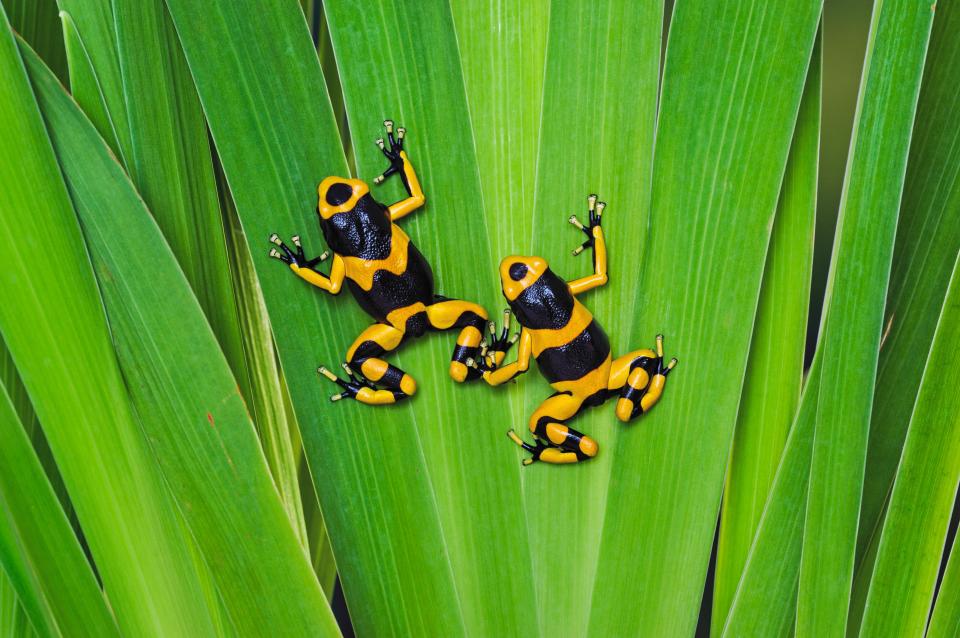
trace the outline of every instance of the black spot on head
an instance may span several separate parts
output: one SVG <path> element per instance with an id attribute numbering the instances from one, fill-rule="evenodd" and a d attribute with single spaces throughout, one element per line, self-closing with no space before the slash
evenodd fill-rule
<path id="1" fill-rule="evenodd" d="M 520 281 L 527 275 L 528 269 L 525 263 L 519 262 L 514 262 L 509 268 L 509 275 L 513 281 Z"/>
<path id="2" fill-rule="evenodd" d="M 325 197 L 328 204 L 332 206 L 338 206 L 349 200 L 353 194 L 353 189 L 349 184 L 342 182 L 338 182 L 329 187 Z"/>

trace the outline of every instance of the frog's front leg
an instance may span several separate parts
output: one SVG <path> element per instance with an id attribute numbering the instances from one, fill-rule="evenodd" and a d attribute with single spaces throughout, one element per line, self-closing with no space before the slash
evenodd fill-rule
<path id="1" fill-rule="evenodd" d="M 656 352 L 646 349 L 638 350 L 618 358 L 612 363 L 608 389 L 612 392 L 619 390 L 620 395 L 616 407 L 616 415 L 622 422 L 627 422 L 651 409 L 660 399 L 665 386 L 667 376 L 679 361 L 674 357 L 664 366 L 663 343 L 663 335 L 656 335 Z"/>
<path id="2" fill-rule="evenodd" d="M 338 294 L 341 290 L 345 274 L 345 266 L 342 258 L 334 253 L 331 265 L 330 275 L 326 275 L 315 270 L 315 266 L 329 258 L 329 251 L 325 251 L 315 258 L 309 260 L 305 255 L 299 235 L 291 237 L 296 249 L 289 248 L 275 233 L 270 236 L 270 241 L 281 249 L 272 248 L 269 253 L 271 257 L 278 259 L 287 264 L 296 275 L 308 282 L 332 294 Z"/>
<path id="3" fill-rule="evenodd" d="M 532 353 L 532 337 L 529 331 L 523 327 L 519 333 L 507 339 L 505 330 L 499 339 L 494 340 L 494 344 L 489 350 L 483 349 L 481 360 L 477 362 L 470 362 L 470 366 L 476 366 L 481 370 L 483 379 L 491 386 L 498 386 L 511 380 L 528 370 Z M 517 356 L 517 360 L 507 365 L 501 365 L 508 350 L 519 339 L 519 344 Z M 509 315 L 505 311 L 505 317 Z"/>
<path id="4" fill-rule="evenodd" d="M 385 172 L 373 180 L 375 184 L 380 184 L 393 174 L 399 173 L 409 197 L 393 204 L 387 208 L 392 221 L 398 220 L 417 209 L 425 205 L 425 197 L 411 162 L 403 148 L 406 129 L 402 127 L 396 128 L 396 137 L 394 133 L 394 121 L 385 119 L 384 123 L 387 133 L 388 146 L 382 138 L 377 139 L 376 143 L 390 163 Z"/>
<path id="5" fill-rule="evenodd" d="M 597 194 L 588 196 L 588 222 L 585 226 L 575 215 L 571 216 L 568 221 L 583 232 L 588 238 L 573 252 L 574 257 L 589 248 L 593 248 L 594 274 L 569 282 L 570 292 L 576 295 L 606 284 L 608 280 L 607 269 L 607 256 L 603 231 L 601 225 L 603 209 L 607 206 L 603 201 L 597 201 Z"/>
<path id="6" fill-rule="evenodd" d="M 417 389 L 416 381 L 401 369 L 386 362 L 381 357 L 388 352 L 394 350 L 403 342 L 405 335 L 402 331 L 388 324 L 376 323 L 364 330 L 347 352 L 347 361 L 342 365 L 347 374 L 347 379 L 342 379 L 326 367 L 318 367 L 318 372 L 341 387 L 343 391 L 330 397 L 332 401 L 348 398 L 352 398 L 369 405 L 381 405 L 395 403 L 413 395 Z"/>
<path id="7" fill-rule="evenodd" d="M 532 453 L 532 457 L 524 460 L 523 464 L 528 465 L 538 461 L 554 464 L 566 464 L 575 463 L 593 458 L 598 453 L 598 446 L 595 440 L 568 426 L 566 422 L 574 417 L 582 409 L 584 398 L 568 392 L 561 392 L 553 395 L 543 402 L 530 418 L 529 427 L 536 438 L 536 443 L 532 445 L 525 442 L 511 430 L 507 434 L 518 445 Z"/>

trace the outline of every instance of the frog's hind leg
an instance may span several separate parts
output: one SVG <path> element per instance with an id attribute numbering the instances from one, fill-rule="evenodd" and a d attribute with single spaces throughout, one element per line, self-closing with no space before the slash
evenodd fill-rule
<path id="1" fill-rule="evenodd" d="M 598 446 L 595 440 L 569 427 L 566 422 L 579 412 L 584 402 L 583 398 L 568 392 L 561 392 L 551 396 L 540 405 L 530 418 L 529 427 L 537 439 L 537 443 L 533 445 L 525 443 L 512 430 L 508 434 L 513 441 L 534 455 L 530 458 L 523 461 L 526 466 L 536 461 L 556 464 L 569 464 L 587 460 L 597 455 Z"/>
<path id="2" fill-rule="evenodd" d="M 388 324 L 376 323 L 364 330 L 349 349 L 347 355 L 347 361 L 343 366 L 349 377 L 345 381 L 323 366 L 318 370 L 324 376 L 340 385 L 343 391 L 332 396 L 331 400 L 353 398 L 365 404 L 376 405 L 392 404 L 413 395 L 418 390 L 415 380 L 401 369 L 390 364 L 381 358 L 384 354 L 397 348 L 405 338 L 404 332 Z"/>
<path id="3" fill-rule="evenodd" d="M 616 408 L 616 415 L 622 422 L 627 422 L 652 408 L 661 398 L 667 376 L 677 363 L 677 359 L 671 359 L 665 367 L 663 360 L 663 335 L 658 335 L 656 340 L 657 344 L 657 351 L 642 349 L 617 358 L 612 364 L 607 390 L 620 393 Z"/>
<path id="4" fill-rule="evenodd" d="M 480 344 L 483 338 L 483 332 L 488 316 L 486 311 L 479 305 L 461 300 L 440 298 L 426 309 L 428 321 L 432 329 L 441 331 L 456 328 L 461 328 L 451 358 L 449 373 L 455 382 L 471 381 L 480 377 L 481 373 L 477 368 L 468 366 L 468 360 L 476 360 L 480 349 Z"/>

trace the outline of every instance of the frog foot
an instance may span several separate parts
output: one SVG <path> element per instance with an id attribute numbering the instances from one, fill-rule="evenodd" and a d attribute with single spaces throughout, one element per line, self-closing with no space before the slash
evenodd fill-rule
<path id="1" fill-rule="evenodd" d="M 525 466 L 530 465 L 539 460 L 542 452 L 548 447 L 538 440 L 535 440 L 535 444 L 530 444 L 525 442 L 517 435 L 513 429 L 509 429 L 507 433 L 508 437 L 517 445 L 527 451 L 531 452 L 532 456 L 523 460 L 522 463 Z"/>
<path id="2" fill-rule="evenodd" d="M 387 119 L 383 122 L 387 135 L 387 144 L 383 137 L 377 138 L 376 143 L 390 164 L 387 169 L 379 176 L 374 179 L 374 184 L 381 184 L 389 177 L 395 173 L 402 172 L 403 166 L 403 157 L 401 156 L 406 129 L 403 127 L 396 128 L 396 136 L 394 133 L 394 120 Z"/>
<path id="3" fill-rule="evenodd" d="M 664 336 L 659 333 L 656 337 L 657 367 L 657 374 L 660 374 L 665 377 L 675 368 L 678 363 L 678 359 L 674 357 L 669 360 L 665 366 L 664 363 L 664 357 L 663 344 Z"/>
<path id="4" fill-rule="evenodd" d="M 335 383 L 342 388 L 341 392 L 330 396 L 330 401 L 337 401 L 346 398 L 355 398 L 362 388 L 375 389 L 371 383 L 354 373 L 348 363 L 345 362 L 341 364 L 347 375 L 347 379 L 341 378 L 325 366 L 318 367 L 317 372 L 322 376 Z"/>
<path id="5" fill-rule="evenodd" d="M 601 226 L 602 213 L 607 204 L 602 201 L 598 201 L 598 196 L 592 193 L 588 198 L 588 224 L 583 224 L 574 214 L 569 217 L 568 222 L 584 233 L 587 238 L 581 245 L 572 251 L 573 256 L 577 256 L 585 250 L 594 247 L 594 241 L 593 228 Z"/>
<path id="6" fill-rule="evenodd" d="M 498 336 L 495 320 L 488 322 L 489 337 L 485 337 L 480 344 L 480 350 L 477 361 L 468 362 L 468 366 L 477 369 L 481 372 L 488 372 L 497 369 L 502 363 L 512 346 L 518 341 L 520 336 L 519 332 L 510 335 L 511 315 L 511 310 L 508 308 L 503 311 L 502 327 Z"/>
<path id="7" fill-rule="evenodd" d="M 293 250 L 282 241 L 277 233 L 273 233 L 268 240 L 280 249 L 274 248 L 270 249 L 269 256 L 280 260 L 289 265 L 312 268 L 329 257 L 329 251 L 325 251 L 317 257 L 313 259 L 307 259 L 301 242 L 301 238 L 298 234 L 291 237 L 291 241 L 294 245 Z"/>
<path id="8" fill-rule="evenodd" d="M 329 397 L 331 401 L 338 401 L 342 399 L 353 399 L 368 405 L 389 405 L 407 398 L 416 391 L 416 383 L 408 375 L 398 370 L 401 375 L 401 380 L 397 386 L 382 387 L 360 375 L 356 374 L 348 363 L 344 362 L 342 366 L 347 375 L 347 379 L 341 378 L 324 366 L 318 367 L 318 373 L 341 387 L 342 391 Z"/>

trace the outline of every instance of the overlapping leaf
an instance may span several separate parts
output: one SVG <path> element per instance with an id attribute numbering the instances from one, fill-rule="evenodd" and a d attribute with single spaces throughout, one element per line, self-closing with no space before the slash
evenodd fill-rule
<path id="1" fill-rule="evenodd" d="M 863 598 L 869 581 L 870 561 L 866 557 L 878 542 L 882 511 L 892 484 L 932 338 L 950 276 L 953 260 L 960 249 L 960 217 L 953 213 L 960 209 L 960 126 L 955 115 L 960 105 L 960 95 L 953 89 L 960 81 L 960 41 L 956 37 L 960 24 L 960 10 L 955 3 L 941 3 L 936 13 L 918 106 L 905 182 L 885 315 L 885 337 L 880 352 L 868 450 L 857 548 L 858 570 L 854 596 Z M 883 391 L 895 385 L 897 392 Z"/>
<path id="2" fill-rule="evenodd" d="M 821 39 L 819 35 L 809 69 L 768 252 L 747 368 L 727 474 L 719 532 L 712 618 L 713 634 L 720 635 L 762 514 L 799 402 L 802 383 L 813 247 L 820 131 L 821 80 Z"/>
<path id="3" fill-rule="evenodd" d="M 197 302 L 152 217 L 94 129 L 37 58 L 27 53 L 28 68 L 92 255 L 123 372 L 146 435 L 210 572 L 234 629 L 244 635 L 254 634 L 266 627 L 283 627 L 296 634 L 338 634 L 335 624 L 305 554 L 280 503 L 236 383 Z M 125 223 L 115 224 L 118 213 Z M 139 275 L 150 271 L 149 281 Z"/>
<path id="4" fill-rule="evenodd" d="M 667 385 L 662 402 L 616 442 L 595 584 L 591 600 L 590 633 L 598 635 L 637 633 L 690 635 L 696 624 L 750 339 L 768 240 L 822 5 L 817 1 L 793 3 L 788 10 L 763 2 L 718 3 L 682 0 L 675 5 L 667 47 L 655 149 L 649 233 L 643 256 L 645 264 L 633 299 L 638 315 L 630 343 L 643 344 L 659 332 L 665 333 L 670 352 L 682 361 Z M 705 48 L 702 34 L 711 33 L 711 46 Z"/>
<path id="5" fill-rule="evenodd" d="M 346 402 L 331 406 L 326 397 L 333 389 L 321 385 L 314 371 L 319 363 L 334 366 L 365 319 L 351 299 L 331 299 L 297 279 L 281 264 L 266 257 L 270 233 L 300 234 L 308 251 L 316 255 L 323 249 L 314 215 L 317 183 L 326 175 L 346 173 L 347 167 L 317 59 L 299 5 L 274 2 L 253 21 L 248 11 L 228 0 L 202 3 L 168 0 L 167 4 L 177 28 L 252 252 L 313 476 L 324 511 L 347 598 L 351 601 L 354 625 L 360 634 L 462 634 L 463 622 L 431 485 L 407 408 L 376 410 Z M 368 135 L 377 132 L 380 116 L 367 127 Z"/>
<path id="6" fill-rule="evenodd" d="M 840 214 L 824 322 L 819 345 L 823 357 L 805 523 L 798 601 L 797 630 L 801 635 L 842 636 L 845 632 L 854 567 L 854 555 L 877 359 L 898 213 L 920 83 L 933 14 L 931 3 L 889 0 L 876 6 Z"/>
<path id="7" fill-rule="evenodd" d="M 4 442 L 0 449 L 0 535 L 0 563 L 33 625 L 46 635 L 78 635 L 119 636 L 115 622 L 89 563 L 48 480 L 4 385 L 0 383 L 0 436 Z"/>
<path id="8" fill-rule="evenodd" d="M 0 74 L 8 80 L 0 97 L 0 118 L 4 130 L 0 167 L 0 269 L 3 273 L 5 303 L 0 304 L 0 330 L 29 393 L 75 507 L 121 630 L 135 635 L 211 634 L 212 627 L 180 524 L 128 404 L 91 269 L 77 222 L 18 52 L 5 18 L 0 19 Z"/>

